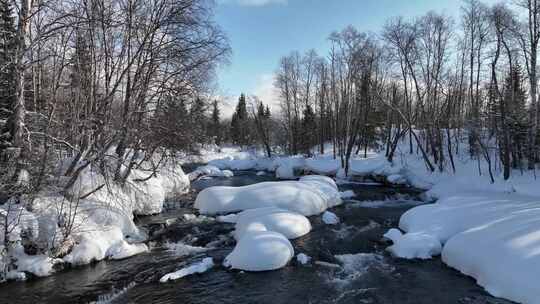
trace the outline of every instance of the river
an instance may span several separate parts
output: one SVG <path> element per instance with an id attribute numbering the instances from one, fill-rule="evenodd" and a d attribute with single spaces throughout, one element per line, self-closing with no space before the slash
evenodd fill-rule
<path id="1" fill-rule="evenodd" d="M 412 261 L 393 258 L 385 250 L 386 244 L 381 241 L 381 236 L 391 227 L 396 227 L 402 213 L 420 203 L 419 192 L 409 188 L 395 188 L 365 184 L 340 184 L 340 191 L 353 190 L 356 196 L 331 211 L 340 216 L 341 222 L 338 226 L 325 225 L 318 216 L 309 218 L 314 229 L 309 234 L 293 241 L 295 251 L 305 253 L 321 263 L 302 265 L 293 260 L 287 267 L 276 271 L 257 273 L 230 271 L 220 266 L 215 267 L 206 273 L 189 276 L 173 282 L 163 284 L 159 282 L 160 276 L 211 255 L 218 264 L 233 249 L 234 241 L 228 234 L 234 229 L 230 224 L 211 222 L 192 223 L 179 220 L 170 226 L 165 225 L 187 213 L 195 213 L 191 207 L 196 191 L 215 185 L 239 186 L 274 180 L 272 175 L 257 176 L 254 172 L 237 172 L 235 177 L 198 180 L 191 185 L 195 192 L 166 203 L 166 210 L 161 214 L 137 219 L 137 224 L 150 232 L 154 239 L 149 252 L 122 261 L 103 261 L 90 265 L 64 270 L 50 277 L 23 282 L 11 282 L 0 285 L 0 303 L 207 303 L 350 303 L 443 304 L 447 303 L 504 304 L 511 302 L 491 297 L 471 279 L 444 265 L 439 258 L 426 261 Z M 211 242 L 216 249 L 181 257 L 176 251 L 168 250 L 162 244 L 180 241 L 193 246 L 204 246 Z"/>

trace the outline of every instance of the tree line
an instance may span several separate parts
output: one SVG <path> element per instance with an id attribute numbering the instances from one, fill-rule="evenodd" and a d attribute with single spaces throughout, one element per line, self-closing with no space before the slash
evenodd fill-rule
<path id="1" fill-rule="evenodd" d="M 504 2 L 489 6 L 478 0 L 466 0 L 461 3 L 461 15 L 458 20 L 444 14 L 433 12 L 414 18 L 395 17 L 388 20 L 378 33 L 365 33 L 351 26 L 330 35 L 330 50 L 323 57 L 312 50 L 302 53 L 295 51 L 281 58 L 276 73 L 275 86 L 280 96 L 282 125 L 287 139 L 284 147 L 290 154 L 311 153 L 314 146 L 320 154 L 325 152 L 325 143 L 331 142 L 333 156 L 339 158 L 346 171 L 351 156 L 367 152 L 371 148 L 383 149 L 389 161 L 394 160 L 399 142 L 407 142 L 408 152 L 421 155 L 428 170 L 456 170 L 455 158 L 464 145 L 472 158 L 488 163 L 487 173 L 493 181 L 493 170 L 500 165 L 505 179 L 509 178 L 513 169 L 534 169 L 539 160 L 539 116 L 537 58 L 540 35 L 540 3 L 535 0 L 520 0 L 509 6 Z M 479 164 L 479 173 L 484 174 Z"/>

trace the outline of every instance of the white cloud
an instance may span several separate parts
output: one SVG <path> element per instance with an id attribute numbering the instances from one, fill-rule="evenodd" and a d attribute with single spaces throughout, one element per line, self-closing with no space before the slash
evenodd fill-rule
<path id="1" fill-rule="evenodd" d="M 220 4 L 235 4 L 243 6 L 263 6 L 275 4 L 281 4 L 286 5 L 288 2 L 288 0 L 218 0 L 219 5 Z"/>
<path id="2" fill-rule="evenodd" d="M 252 94 L 258 97 L 264 104 L 269 106 L 273 114 L 277 114 L 280 110 L 279 94 L 277 90 L 274 86 L 275 78 L 275 74 L 264 74 L 257 77 L 257 82 Z"/>
<path id="3" fill-rule="evenodd" d="M 252 91 L 248 91 L 244 92 L 247 97 L 256 96 L 266 105 L 268 105 L 273 115 L 277 116 L 280 112 L 279 92 L 274 87 L 275 74 L 262 74 L 257 77 L 256 83 Z M 228 119 L 232 117 L 238 102 L 239 95 L 226 95 L 218 95 L 213 97 L 219 101 L 220 110 L 222 119 Z"/>

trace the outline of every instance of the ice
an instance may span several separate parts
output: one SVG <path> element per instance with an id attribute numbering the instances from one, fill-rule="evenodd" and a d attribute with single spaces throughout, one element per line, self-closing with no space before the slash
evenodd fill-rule
<path id="1" fill-rule="evenodd" d="M 297 260 L 300 264 L 305 265 L 309 263 L 311 259 L 311 257 L 303 253 L 299 253 L 296 257 Z"/>
<path id="2" fill-rule="evenodd" d="M 339 223 L 339 217 L 335 214 L 331 212 L 327 211 L 325 211 L 322 216 L 322 219 L 325 224 L 331 225 L 335 225 Z"/>
<path id="3" fill-rule="evenodd" d="M 161 283 L 165 283 L 169 281 L 177 280 L 186 276 L 193 274 L 206 272 L 214 266 L 213 259 L 209 257 L 205 258 L 200 262 L 179 270 L 175 272 L 164 275 L 160 280 Z"/>

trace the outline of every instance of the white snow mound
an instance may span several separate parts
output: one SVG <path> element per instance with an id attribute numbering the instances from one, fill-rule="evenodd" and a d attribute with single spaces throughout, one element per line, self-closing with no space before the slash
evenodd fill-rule
<path id="1" fill-rule="evenodd" d="M 225 259 L 224 266 L 247 271 L 262 271 L 275 270 L 284 267 L 291 259 L 294 255 L 294 250 L 290 242 L 286 237 L 279 233 L 268 231 L 258 231 L 245 234 L 239 241 L 234 249 Z"/>
<path id="2" fill-rule="evenodd" d="M 341 199 L 337 188 L 331 179 L 326 180 L 326 177 L 314 176 L 304 178 L 299 181 L 271 182 L 266 182 L 240 187 L 222 187 L 224 186 L 206 188 L 198 194 L 194 206 L 203 214 L 210 214 L 229 213 L 233 212 L 266 207 L 275 207 L 299 213 L 305 216 L 309 216 L 319 214 L 331 207 L 341 204 Z"/>
<path id="3" fill-rule="evenodd" d="M 238 214 L 235 229 L 235 238 L 238 240 L 242 238 L 245 234 L 255 231 L 271 231 L 280 233 L 289 239 L 294 239 L 302 236 L 310 232 L 311 228 L 311 225 L 308 219 L 304 215 L 273 207 L 269 207 L 267 208 L 262 208 L 246 210 Z"/>

